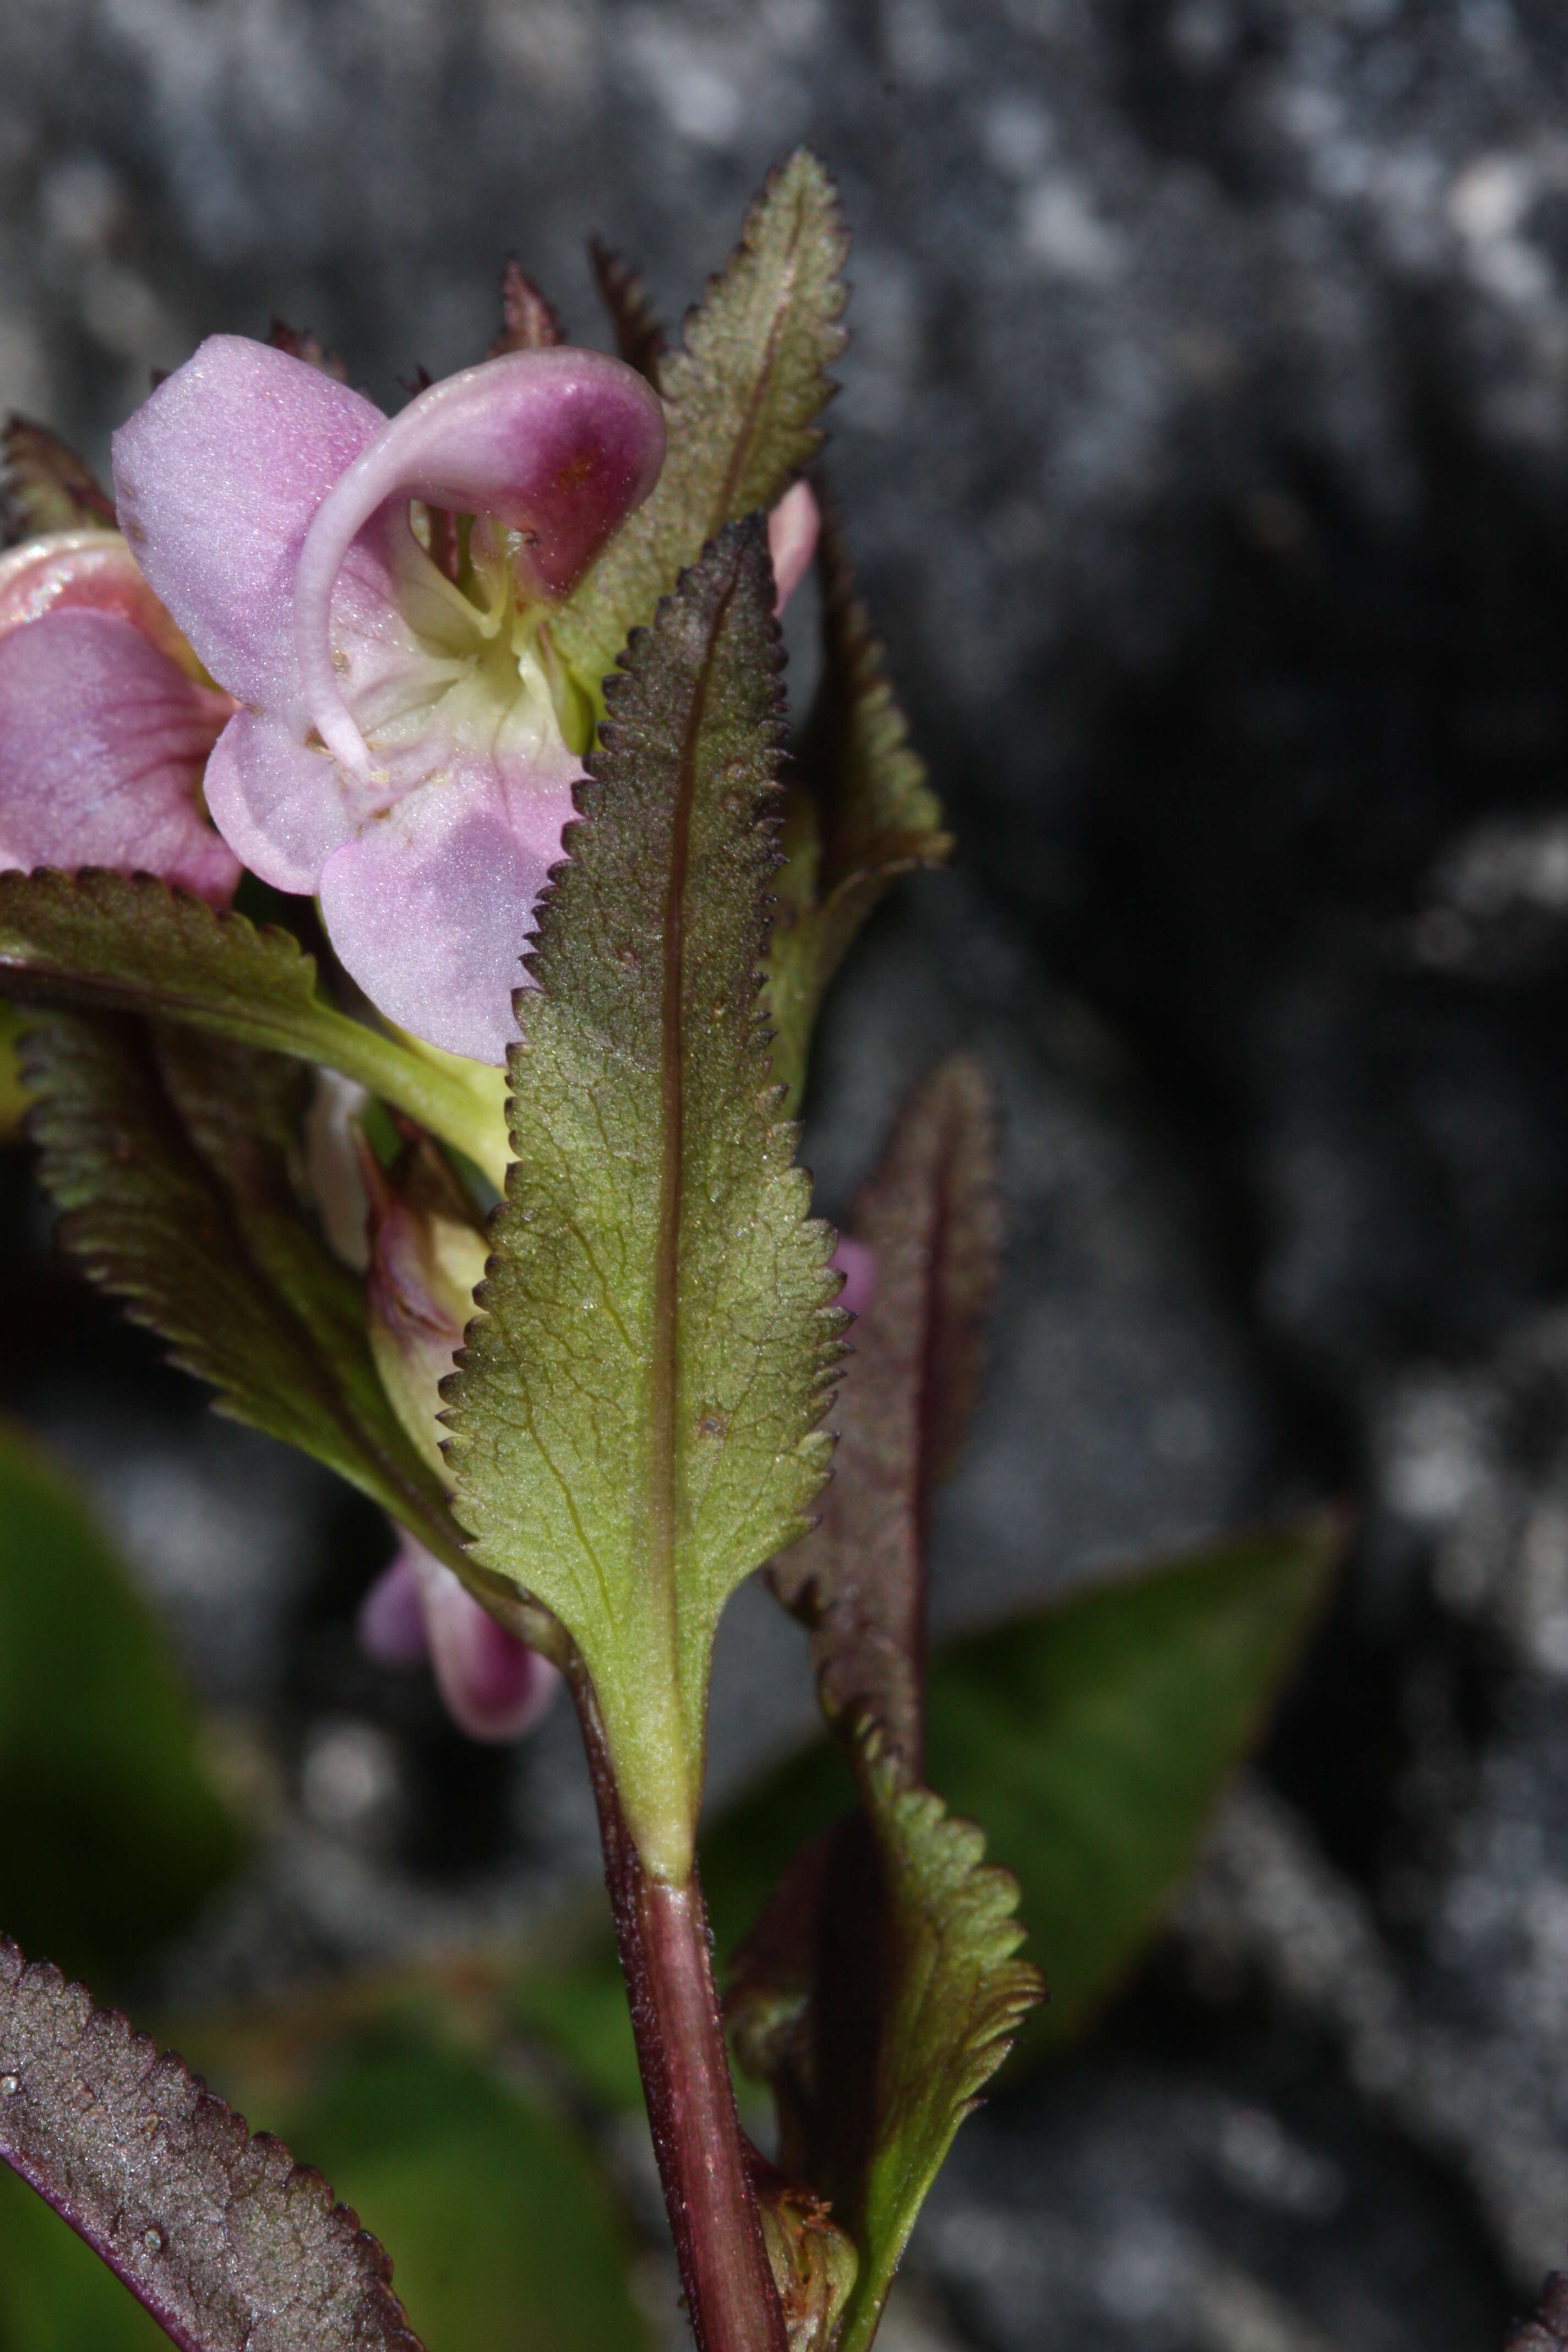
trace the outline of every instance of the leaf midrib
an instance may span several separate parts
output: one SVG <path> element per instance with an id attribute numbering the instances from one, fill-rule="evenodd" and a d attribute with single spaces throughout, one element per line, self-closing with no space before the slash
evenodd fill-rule
<path id="1" fill-rule="evenodd" d="M 650 1572 L 656 1604 L 667 1616 L 671 1657 L 679 1657 L 679 1600 L 676 1551 L 679 1297 L 679 1275 L 685 1170 L 684 1066 L 685 899 L 689 871 L 691 824 L 696 790 L 698 751 L 717 650 L 736 584 L 732 574 L 716 604 L 682 729 L 662 930 L 660 1031 L 660 1164 L 652 1307 L 648 1511 Z"/>
<path id="2" fill-rule="evenodd" d="M 716 510 L 710 520 L 710 531 L 715 532 L 731 519 L 731 508 L 749 461 L 766 391 L 773 376 L 782 329 L 798 272 L 800 248 L 804 229 L 801 207 L 797 204 L 794 231 L 786 249 L 774 299 L 769 332 L 741 426 L 735 435 Z"/>

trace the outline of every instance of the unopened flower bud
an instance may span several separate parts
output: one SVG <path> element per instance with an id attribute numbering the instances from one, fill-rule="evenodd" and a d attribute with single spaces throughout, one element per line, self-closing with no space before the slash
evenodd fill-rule
<path id="1" fill-rule="evenodd" d="M 434 1146 L 422 1140 L 390 1172 L 383 1171 L 366 1148 L 362 1159 L 370 1199 L 371 1258 L 365 1283 L 371 1348 L 385 1391 L 405 1430 L 431 1465 L 445 1477 L 438 1422 L 439 1389 L 473 1314 L 473 1291 L 483 1272 L 488 1246 L 454 1178 Z"/>

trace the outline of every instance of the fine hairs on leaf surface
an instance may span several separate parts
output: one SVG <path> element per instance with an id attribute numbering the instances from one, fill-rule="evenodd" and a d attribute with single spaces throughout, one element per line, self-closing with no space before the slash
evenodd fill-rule
<path id="1" fill-rule="evenodd" d="M 865 605 L 855 591 L 852 567 L 836 507 L 821 490 L 822 525 L 816 559 L 822 590 L 823 679 L 805 739 L 787 786 L 777 910 L 769 945 L 767 1015 L 775 1034 L 774 1069 L 795 1105 L 804 1084 L 811 1032 L 827 986 L 862 926 L 895 878 L 918 868 L 943 865 L 953 848 L 923 761 L 914 749 Z"/>
<path id="2" fill-rule="evenodd" d="M 52 1014 L 30 1025 L 24 1048 L 43 1184 L 62 1211 L 58 1244 L 91 1280 L 124 1301 L 129 1314 L 169 1342 L 172 1360 L 217 1389 L 220 1409 L 313 1455 L 372 1497 L 461 1573 L 472 1574 L 437 1475 L 423 1462 L 387 1400 L 370 1355 L 362 1285 L 328 1248 L 298 1191 L 298 1126 L 305 1077 L 296 1064 L 179 1030 L 122 1018 Z"/>
<path id="3" fill-rule="evenodd" d="M 742 2060 L 775 2084 L 784 2168 L 828 2199 L 860 2253 L 838 2340 L 846 2352 L 868 2345 L 917 2214 L 956 2131 L 1042 1990 L 1038 1971 L 1018 1957 L 1017 1881 L 984 1863 L 984 1837 L 921 1784 L 926 1558 L 931 1486 L 952 1468 L 976 1392 L 984 1322 L 999 1265 L 994 1108 L 988 1086 L 975 1064 L 957 1056 L 927 1078 L 899 1119 L 879 1170 L 855 1206 L 854 1234 L 874 1249 L 875 1285 L 839 1399 L 839 1468 L 817 1531 L 771 1571 L 781 1598 L 809 1623 L 821 1699 L 856 1774 L 864 1810 L 798 1857 L 738 1958 L 730 2008 Z"/>
<path id="4" fill-rule="evenodd" d="M 584 683 L 595 687 L 611 669 L 631 629 L 650 620 L 658 600 L 724 524 L 772 507 L 820 449 L 823 436 L 816 420 L 834 390 L 826 372 L 844 346 L 842 266 L 848 242 L 836 193 L 817 158 L 802 149 L 772 175 L 745 223 L 741 243 L 685 324 L 682 347 L 658 359 L 658 384 L 666 404 L 667 457 L 657 488 L 619 532 L 552 627 L 556 645 Z M 610 296 L 618 324 L 622 314 L 618 294 Z"/>
<path id="5" fill-rule="evenodd" d="M 314 960 L 280 927 L 260 926 L 147 875 L 126 876 L 91 869 L 76 874 L 0 872 L 0 984 L 17 1000 L 152 1014 L 230 1040 L 339 1070 L 470 1155 L 498 1182 L 505 1161 L 498 1157 L 500 1072 L 395 1040 L 334 1010 L 319 992 Z"/>
<path id="6" fill-rule="evenodd" d="M 390 2263 L 319 2175 L 298 2167 L 279 2141 L 257 2136 L 183 2065 L 47 1965 L 27 1965 L 14 1944 L 0 1941 L 0 2155 L 62 2214 L 186 2352 L 420 2352 L 390 2284 Z"/>
<path id="7" fill-rule="evenodd" d="M 564 865 L 542 905 L 523 1043 L 511 1053 L 513 1166 L 491 1228 L 493 1255 L 459 1370 L 444 1385 L 459 1515 L 482 1562 L 546 1602 L 576 1639 L 593 1679 L 631 1833 L 655 1874 L 684 1878 L 700 1785 L 712 1634 L 726 1598 L 749 1571 L 805 1530 L 832 1443 L 819 1429 L 840 1348 L 829 1231 L 808 1219 L 808 1179 L 792 1164 L 794 1129 L 780 1123 L 757 1007 L 779 719 L 777 633 L 761 519 L 725 530 L 630 646 Z"/>

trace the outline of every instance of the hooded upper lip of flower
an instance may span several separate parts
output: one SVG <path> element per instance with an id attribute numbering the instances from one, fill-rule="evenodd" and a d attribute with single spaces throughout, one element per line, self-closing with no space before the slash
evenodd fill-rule
<path id="1" fill-rule="evenodd" d="M 657 478 L 665 447 L 662 409 L 649 384 L 617 360 L 563 347 L 504 355 L 435 384 L 389 423 L 368 400 L 286 352 L 220 335 L 164 382 L 114 438 L 119 517 L 142 570 L 208 672 L 239 704 L 208 761 L 205 791 L 215 823 L 244 864 L 278 888 L 318 893 L 332 945 L 351 974 L 388 1017 L 439 1047 L 496 1064 L 517 1032 L 511 1008 L 533 902 L 560 848 L 582 764 L 562 725 L 571 692 L 552 659 L 546 618 Z M 414 533 L 413 500 L 475 518 L 463 587 L 446 578 Z"/>

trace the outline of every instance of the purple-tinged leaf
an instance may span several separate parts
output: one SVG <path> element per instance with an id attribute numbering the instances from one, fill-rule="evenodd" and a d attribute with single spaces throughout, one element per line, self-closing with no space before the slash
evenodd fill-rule
<path id="1" fill-rule="evenodd" d="M 348 379 L 347 364 L 335 353 L 327 352 L 313 331 L 297 331 L 274 315 L 267 340 L 269 346 L 302 362 L 339 383 L 346 383 Z"/>
<path id="2" fill-rule="evenodd" d="M 49 428 L 14 413 L 0 433 L 0 455 L 4 461 L 4 482 L 0 488 L 0 543 L 8 546 L 42 534 L 85 529 L 114 528 L 116 519 L 114 503 L 77 454 Z"/>
<path id="3" fill-rule="evenodd" d="M 510 352 L 542 349 L 564 343 L 567 339 L 560 317 L 546 298 L 523 271 L 515 256 L 508 257 L 501 281 L 501 329 L 489 348 L 488 357 L 494 358 Z"/>
<path id="4" fill-rule="evenodd" d="M 1507 2352 L 1568 2352 L 1568 2273 L 1553 2273 L 1547 2279 L 1541 2305 L 1532 2318 L 1521 2326 L 1510 2338 Z"/>
<path id="5" fill-rule="evenodd" d="M 590 239 L 589 255 L 597 285 L 613 326 L 618 355 L 658 388 L 659 363 L 668 344 L 667 331 L 656 313 L 642 276 L 620 254 L 595 236 Z"/>
<path id="6" fill-rule="evenodd" d="M 836 509 L 818 486 L 822 513 L 816 559 L 822 592 L 823 681 L 786 800 L 777 909 L 768 954 L 768 1017 L 775 1034 L 773 1069 L 795 1104 L 804 1082 L 812 1029 L 826 989 L 860 929 L 894 879 L 915 869 L 943 865 L 953 847 L 923 761 L 914 750 L 866 608 L 855 592 L 852 568 Z"/>
<path id="7" fill-rule="evenodd" d="M 995 1168 L 995 1114 L 989 1083 L 973 1059 L 956 1055 L 926 1079 L 900 1115 L 877 1177 L 862 1190 L 850 1222 L 854 1239 L 871 1253 L 873 1295 L 855 1328 L 838 1408 L 839 1442 L 817 1531 L 773 1562 L 769 1576 L 781 1600 L 813 1629 L 813 1655 L 826 1713 L 850 1729 L 859 1717 L 879 1725 L 884 1755 L 901 1759 L 907 1784 L 921 1777 L 926 1553 L 933 1486 L 952 1472 L 978 1390 L 986 1318 L 998 1276 L 1001 1222 Z"/>
<path id="8" fill-rule="evenodd" d="M 928 1078 L 900 1118 L 879 1173 L 856 1203 L 853 1239 L 870 1253 L 872 1286 L 843 1380 L 835 1473 L 818 1530 L 769 1570 L 776 1591 L 810 1626 L 821 1701 L 854 1769 L 863 1808 L 798 1854 L 737 1958 L 728 2009 L 741 2062 L 773 2083 L 781 2122 L 780 2162 L 826 2200 L 859 2253 L 838 2342 L 841 2352 L 868 2346 L 919 2210 L 956 2131 L 1043 1990 L 1037 1969 L 1019 1958 L 1018 1882 L 984 1861 L 984 1837 L 922 1785 L 926 1552 L 932 1487 L 952 1468 L 977 1391 L 985 1319 L 996 1281 L 1000 1237 L 993 1097 L 979 1067 L 958 1055 Z"/>
<path id="9" fill-rule="evenodd" d="M 392 2288 L 388 2257 L 318 2174 L 298 2166 L 279 2142 L 248 2128 L 184 2065 L 47 1965 L 27 1965 L 15 1944 L 0 1941 L 0 2157 L 32 2185 L 118 2275 L 185 2352 L 420 2352 Z"/>

